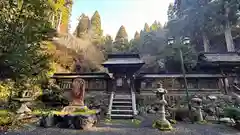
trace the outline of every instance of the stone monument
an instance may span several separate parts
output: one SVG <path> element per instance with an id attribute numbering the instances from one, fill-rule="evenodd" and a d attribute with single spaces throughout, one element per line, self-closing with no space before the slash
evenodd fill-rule
<path id="1" fill-rule="evenodd" d="M 71 95 L 72 101 L 71 101 L 69 106 L 64 107 L 62 111 L 65 112 L 73 112 L 77 109 L 86 109 L 85 105 L 84 107 L 84 103 L 85 87 L 85 82 L 84 80 L 80 78 L 77 78 L 73 80 Z"/>
<path id="2" fill-rule="evenodd" d="M 86 129 L 90 128 L 96 124 L 98 123 L 100 115 L 100 109 L 95 109 L 90 110 L 87 106 L 84 106 L 85 85 L 86 84 L 84 80 L 80 78 L 77 78 L 73 80 L 72 86 L 71 97 L 72 101 L 71 101 L 69 106 L 64 107 L 61 112 L 55 112 L 45 115 L 44 114 L 40 120 L 40 126 L 47 127 L 57 126 L 58 127 L 80 129 Z"/>
<path id="3" fill-rule="evenodd" d="M 172 127 L 169 121 L 166 119 L 165 114 L 166 113 L 165 110 L 165 106 L 167 103 L 167 101 L 165 99 L 164 94 L 168 93 L 167 92 L 166 90 L 162 88 L 162 84 L 160 83 L 159 82 L 157 90 L 153 92 L 157 93 L 156 94 L 156 96 L 158 100 L 157 104 L 158 104 L 160 109 L 158 113 L 159 113 L 159 117 L 157 121 L 153 124 L 153 127 L 158 128 L 160 130 L 171 130 L 172 128 Z"/>

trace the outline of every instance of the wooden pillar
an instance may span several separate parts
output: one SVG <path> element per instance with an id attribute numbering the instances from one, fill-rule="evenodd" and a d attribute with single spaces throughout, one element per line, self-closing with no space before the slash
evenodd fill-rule
<path id="1" fill-rule="evenodd" d="M 223 76 L 223 80 L 222 78 L 223 82 L 225 95 L 226 94 L 228 94 L 228 89 L 226 84 L 226 80 L 227 78 L 224 73 L 222 68 L 220 68 L 222 76 Z"/>

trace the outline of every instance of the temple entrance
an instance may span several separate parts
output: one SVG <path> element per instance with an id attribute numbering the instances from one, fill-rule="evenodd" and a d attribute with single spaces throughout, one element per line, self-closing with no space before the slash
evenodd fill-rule
<path id="1" fill-rule="evenodd" d="M 118 76 L 120 77 L 116 77 L 115 82 L 116 80 L 116 92 L 119 93 L 129 93 L 131 90 L 131 85 L 129 84 L 131 84 L 130 80 L 131 79 L 125 76 Z"/>
<path id="2" fill-rule="evenodd" d="M 108 56 L 108 60 L 103 63 L 103 66 L 107 68 L 110 74 L 111 72 L 113 76 L 113 82 L 114 86 L 113 87 L 110 91 L 114 91 L 118 93 L 126 93 L 128 94 L 132 91 L 130 90 L 135 91 L 134 89 L 131 89 L 131 85 L 134 83 L 130 82 L 133 80 L 133 75 L 141 68 L 144 63 L 140 58 L 138 54 L 109 54 Z"/>

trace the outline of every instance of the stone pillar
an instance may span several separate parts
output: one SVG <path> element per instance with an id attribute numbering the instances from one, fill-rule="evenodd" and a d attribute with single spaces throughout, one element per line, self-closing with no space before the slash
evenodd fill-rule
<path id="1" fill-rule="evenodd" d="M 162 84 L 160 83 L 157 90 L 155 92 L 158 100 L 157 104 L 159 105 L 159 109 L 160 109 L 158 113 L 159 113 L 159 117 L 157 121 L 153 124 L 153 127 L 158 128 L 160 130 L 171 130 L 172 128 L 172 127 L 169 121 L 166 119 L 165 114 L 165 106 L 167 103 L 165 99 L 164 94 L 168 93 L 167 92 L 166 90 L 162 88 Z"/>
<path id="2" fill-rule="evenodd" d="M 197 115 L 197 121 L 201 121 L 199 122 L 203 121 L 202 110 L 201 111 L 202 105 L 202 100 L 199 98 L 192 98 L 192 102 L 193 102 L 195 109 L 196 107 Z"/>

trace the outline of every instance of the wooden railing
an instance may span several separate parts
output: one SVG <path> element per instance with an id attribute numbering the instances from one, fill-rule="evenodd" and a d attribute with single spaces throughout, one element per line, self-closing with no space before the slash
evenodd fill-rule
<path id="1" fill-rule="evenodd" d="M 111 93 L 109 101 L 108 112 L 107 114 L 109 118 L 111 115 L 112 107 L 114 95 L 116 93 L 112 92 Z"/>

